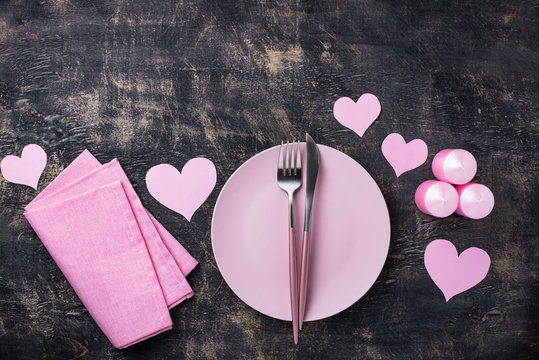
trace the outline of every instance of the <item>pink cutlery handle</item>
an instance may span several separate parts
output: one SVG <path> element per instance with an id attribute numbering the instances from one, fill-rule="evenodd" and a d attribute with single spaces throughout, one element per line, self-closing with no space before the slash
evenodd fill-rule
<path id="1" fill-rule="evenodd" d="M 291 310 L 293 329 L 294 343 L 297 344 L 298 342 L 298 324 L 299 320 L 298 313 L 299 309 L 298 288 L 297 256 L 296 251 L 296 243 L 295 239 L 294 228 L 289 228 L 289 270 L 290 290 Z"/>
<path id="2" fill-rule="evenodd" d="M 299 327 L 301 330 L 303 322 L 305 312 L 307 293 L 308 276 L 309 266 L 310 237 L 310 232 L 306 231 L 303 234 L 300 275 L 300 285 L 299 289 L 300 293 L 299 308 Z"/>

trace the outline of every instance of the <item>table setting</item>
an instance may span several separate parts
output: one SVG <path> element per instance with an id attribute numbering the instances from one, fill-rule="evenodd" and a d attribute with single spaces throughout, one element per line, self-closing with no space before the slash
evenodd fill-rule
<path id="1" fill-rule="evenodd" d="M 343 152 L 319 144 L 306 132 L 304 142 L 290 141 L 261 152 L 245 162 L 232 174 L 223 187 L 214 207 L 211 236 L 215 260 L 224 279 L 237 296 L 249 306 L 265 315 L 292 323 L 293 342 L 297 345 L 304 321 L 315 321 L 335 315 L 357 302 L 372 286 L 380 274 L 388 254 L 391 234 L 388 207 L 376 182 L 362 166 Z M 167 311 L 193 296 L 193 291 L 185 277 L 199 264 L 175 238 L 145 209 L 117 159 L 102 165 L 88 150 L 84 150 L 25 207 L 24 215 L 94 320 L 115 348 L 122 349 L 172 329 L 172 319 Z M 415 192 L 416 206 L 425 214 L 442 218 L 454 213 L 474 219 L 486 218 L 494 206 L 494 196 L 486 185 L 470 183 L 477 170 L 477 162 L 471 153 L 462 149 L 445 149 L 436 154 L 432 163 L 433 174 L 439 181 L 429 180 L 422 183 Z M 200 157 L 189 160 L 180 171 L 170 164 L 154 165 L 146 174 L 147 191 L 160 203 L 191 221 L 193 215 L 212 191 L 217 181 L 216 169 L 211 160 Z M 446 300 L 479 284 L 488 273 L 491 260 L 484 250 L 473 247 L 460 254 L 449 240 L 439 239 L 430 243 L 425 250 L 425 266 L 434 283 L 442 290 Z M 21 156 L 9 155 L 1 159 L 0 168 L 5 180 L 37 189 L 48 155 L 38 144 L 24 146 Z M 426 159 L 427 146 L 423 140 L 416 139 L 407 143 L 400 134 L 392 133 L 382 143 L 381 150 L 398 177 L 422 164 Z M 343 97 L 335 102 L 334 114 L 339 123 L 363 124 L 357 134 L 361 136 L 380 114 L 381 107 L 376 95 L 364 94 L 355 102 Z M 288 200 L 288 211 L 284 211 L 283 192 Z"/>
<path id="2" fill-rule="evenodd" d="M 16 36 L 0 38 L 0 97 L 0 255 L 0 358 L 4 359 L 138 359 L 429 358 L 535 358 L 537 337 L 535 224 L 537 171 L 533 91 L 534 50 L 523 51 L 509 33 L 497 33 L 518 56 L 513 60 L 488 52 L 472 34 L 494 39 L 485 29 L 466 30 L 448 43 L 428 37 L 447 28 L 457 34 L 464 5 L 443 4 L 444 11 L 417 4 L 272 4 L 235 4 L 226 1 L 218 4 L 135 3 L 57 4 L 0 4 L 0 25 Z M 523 3 L 512 12 L 486 3 L 484 21 L 499 29 L 528 27 Z M 38 50 L 27 29 L 32 29 L 41 40 L 44 55 L 30 55 L 22 46 Z M 372 29 L 385 29 L 397 40 L 395 44 Z M 45 20 L 71 19 L 62 28 Z M 354 37 L 355 33 L 380 42 L 383 46 Z M 424 36 L 414 43 L 413 28 Z M 416 19 L 427 28 L 416 30 Z M 430 16 L 447 24 L 428 22 Z M 352 15 L 364 14 L 357 23 Z"/>

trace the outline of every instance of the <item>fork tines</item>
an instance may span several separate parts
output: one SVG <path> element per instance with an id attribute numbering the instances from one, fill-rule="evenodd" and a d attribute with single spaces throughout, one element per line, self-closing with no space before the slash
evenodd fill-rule
<path id="1" fill-rule="evenodd" d="M 295 141 L 291 143 L 288 140 L 285 146 L 284 141 L 282 141 L 280 151 L 278 166 L 279 171 L 283 171 L 282 172 L 284 176 L 297 175 L 297 171 L 301 171 L 302 166 L 301 163 L 301 158 L 300 145 L 299 141 Z M 294 157 L 294 151 L 298 154 Z M 283 148 L 286 148 L 284 154 L 283 152 Z M 295 149 L 293 148 L 295 144 Z"/>

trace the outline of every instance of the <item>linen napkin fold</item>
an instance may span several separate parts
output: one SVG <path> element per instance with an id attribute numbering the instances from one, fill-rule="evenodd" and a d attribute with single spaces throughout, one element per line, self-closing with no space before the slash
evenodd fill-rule
<path id="1" fill-rule="evenodd" d="M 25 210 L 29 209 L 34 206 L 37 202 L 47 197 L 65 187 L 76 182 L 77 180 L 102 166 L 100 162 L 87 150 L 85 150 L 70 164 L 40 193 L 25 207 Z M 185 277 L 198 263 L 174 237 L 145 209 L 165 245 L 175 259 Z M 130 192 L 136 194 L 125 174 L 120 167 L 125 186 L 128 187 Z"/>
<path id="2" fill-rule="evenodd" d="M 25 216 L 96 322 L 115 347 L 123 348 L 171 328 L 172 323 L 167 310 L 194 295 L 185 277 L 198 263 L 143 206 L 117 160 L 101 165 L 88 151 L 84 151 L 41 193 L 25 208 Z"/>

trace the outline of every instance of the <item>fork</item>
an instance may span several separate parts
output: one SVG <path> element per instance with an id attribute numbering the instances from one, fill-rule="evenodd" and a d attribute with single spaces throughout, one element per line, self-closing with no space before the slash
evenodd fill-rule
<path id="1" fill-rule="evenodd" d="M 278 165 L 277 178 L 279 187 L 288 193 L 289 203 L 289 270 L 290 292 L 291 310 L 293 329 L 294 343 L 298 344 L 299 307 L 298 288 L 298 276 L 296 246 L 294 224 L 293 199 L 293 194 L 302 185 L 302 173 L 300 145 L 299 142 L 290 144 L 288 140 L 285 147 L 284 142 L 281 143 Z M 296 160 L 294 163 L 294 144 L 296 144 Z M 286 154 L 283 152 L 286 147 Z"/>

